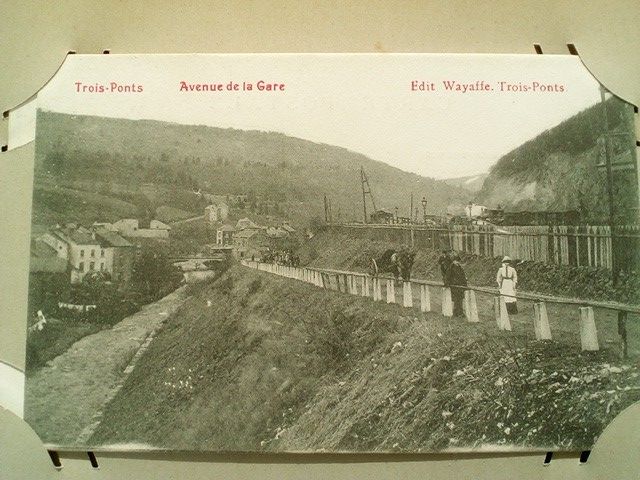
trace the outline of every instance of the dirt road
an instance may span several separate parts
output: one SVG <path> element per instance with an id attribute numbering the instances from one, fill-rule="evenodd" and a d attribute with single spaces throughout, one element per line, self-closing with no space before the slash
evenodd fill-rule
<path id="1" fill-rule="evenodd" d="M 184 286 L 118 323 L 114 327 L 83 338 L 75 343 L 64 353 L 26 379 L 25 406 L 25 419 L 38 434 L 44 443 L 59 447 L 74 446 L 79 439 L 88 438 L 99 421 L 104 407 L 115 395 L 132 369 L 138 357 L 137 353 L 149 343 L 155 333 L 169 316 L 173 314 L 186 298 Z"/>

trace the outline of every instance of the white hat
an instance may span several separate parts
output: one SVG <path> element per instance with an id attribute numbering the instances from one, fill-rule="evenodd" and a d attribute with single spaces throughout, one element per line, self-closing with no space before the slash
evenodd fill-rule
<path id="1" fill-rule="evenodd" d="M 503 263 L 507 262 L 511 262 L 513 260 L 508 256 L 504 256 L 502 260 Z"/>

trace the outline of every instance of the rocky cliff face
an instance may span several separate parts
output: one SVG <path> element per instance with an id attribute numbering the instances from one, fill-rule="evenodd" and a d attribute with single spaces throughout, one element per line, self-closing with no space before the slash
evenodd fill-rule
<path id="1" fill-rule="evenodd" d="M 597 165 L 604 161 L 605 140 L 604 109 L 603 104 L 596 104 L 548 130 L 503 156 L 492 168 L 476 198 L 477 202 L 491 207 L 502 206 L 508 211 L 537 210 L 561 211 L 566 210 L 578 210 L 584 222 L 603 222 L 608 215 L 606 169 Z M 632 106 L 614 97 L 605 102 L 609 122 L 610 142 L 609 149 L 614 167 L 614 194 L 617 216 L 628 221 L 637 211 L 636 175 L 633 169 L 625 168 L 623 164 L 636 162 L 635 146 L 633 139 L 633 111 Z"/>

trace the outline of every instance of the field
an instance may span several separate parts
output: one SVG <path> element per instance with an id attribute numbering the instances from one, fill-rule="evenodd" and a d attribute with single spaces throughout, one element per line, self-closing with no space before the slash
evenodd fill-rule
<path id="1" fill-rule="evenodd" d="M 621 361 L 618 350 L 607 345 L 599 352 L 583 355 L 570 329 L 556 329 L 553 342 L 535 342 L 527 322 L 514 321 L 514 332 L 499 332 L 486 315 L 478 325 L 443 317 L 436 312 L 425 313 L 333 291 L 237 266 L 216 280 L 191 291 L 192 297 L 168 320 L 106 411 L 90 442 L 94 446 L 127 443 L 199 450 L 350 451 L 404 451 L 494 447 L 546 449 L 589 449 L 605 425 L 621 410 L 640 398 L 637 361 Z"/>

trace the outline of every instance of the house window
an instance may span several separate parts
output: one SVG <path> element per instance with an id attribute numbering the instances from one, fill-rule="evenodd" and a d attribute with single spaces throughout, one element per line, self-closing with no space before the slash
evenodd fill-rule
<path id="1" fill-rule="evenodd" d="M 80 252 L 80 257 L 84 257 L 84 249 L 81 249 Z"/>
<path id="2" fill-rule="evenodd" d="M 84 272 L 84 262 L 80 262 L 78 267 L 81 272 Z"/>
<path id="3" fill-rule="evenodd" d="M 95 257 L 95 251 L 93 248 L 91 251 L 91 257 Z"/>
<path id="4" fill-rule="evenodd" d="M 105 264 L 103 263 L 105 262 L 101 262 L 100 265 L 100 271 L 104 271 Z"/>
<path id="5" fill-rule="evenodd" d="M 95 266 L 95 262 L 90 262 L 89 266 L 89 270 L 92 271 L 94 270 Z"/>

